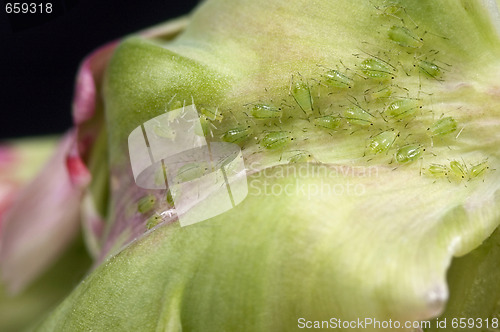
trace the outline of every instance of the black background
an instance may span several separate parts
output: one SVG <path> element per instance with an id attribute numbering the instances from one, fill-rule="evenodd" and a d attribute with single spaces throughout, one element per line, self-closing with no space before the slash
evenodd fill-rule
<path id="1" fill-rule="evenodd" d="M 0 139 L 60 133 L 72 126 L 71 107 L 76 72 L 82 59 L 93 50 L 109 41 L 190 12 L 196 7 L 198 0 L 182 1 L 151 0 L 51 0 L 54 7 L 54 14 L 6 14 L 5 6 L 8 1 L 1 1 L 0 26 Z M 35 1 L 39 3 L 48 1 Z"/>

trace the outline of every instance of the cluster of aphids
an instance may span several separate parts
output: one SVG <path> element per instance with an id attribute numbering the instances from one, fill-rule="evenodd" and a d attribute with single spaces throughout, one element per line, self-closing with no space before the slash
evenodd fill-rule
<path id="1" fill-rule="evenodd" d="M 206 105 L 198 108 L 204 135 L 246 147 L 256 143 L 263 151 L 276 151 L 280 159 L 286 150 L 289 162 L 309 162 L 317 159 L 303 147 L 313 133 L 328 134 L 333 141 L 354 134 L 357 140 L 360 134 L 365 136 L 366 144 L 361 154 L 369 160 L 382 157 L 388 164 L 403 165 L 427 158 L 431 160 L 437 155 L 432 152 L 434 147 L 452 144 L 460 134 L 459 124 L 455 118 L 432 108 L 432 94 L 426 93 L 423 87 L 427 84 L 442 84 L 451 66 L 439 58 L 439 52 L 426 45 L 426 36 L 431 35 L 436 39 L 445 38 L 421 29 L 402 6 L 392 1 L 382 1 L 378 5 L 372 3 L 374 13 L 383 23 L 379 32 L 383 47 L 365 43 L 345 61 L 330 66 L 318 65 L 313 71 L 317 74 L 307 77 L 299 73 L 291 73 L 287 94 L 273 100 L 255 101 L 241 106 L 240 110 L 224 110 Z M 486 160 L 466 168 L 465 163 L 452 162 L 448 165 L 431 164 L 425 168 L 423 174 L 451 179 L 472 179 L 483 175 L 488 168 Z M 353 64 L 348 67 L 344 63 Z"/>
<path id="2" fill-rule="evenodd" d="M 449 162 L 449 164 L 430 164 L 428 168 L 424 172 L 429 176 L 437 178 L 447 178 L 451 182 L 459 182 L 474 179 L 483 175 L 489 168 L 487 161 L 483 161 L 476 164 L 472 164 L 469 168 L 462 160 L 462 162 L 455 160 Z"/>

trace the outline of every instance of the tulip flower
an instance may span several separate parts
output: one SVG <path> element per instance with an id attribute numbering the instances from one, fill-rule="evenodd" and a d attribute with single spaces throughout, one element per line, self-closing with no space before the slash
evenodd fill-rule
<path id="1" fill-rule="evenodd" d="M 14 292 L 34 278 L 73 237 L 80 216 L 86 244 L 95 261 L 90 273 L 61 304 L 34 328 L 38 331 L 71 330 L 100 330 L 286 331 L 304 328 L 346 328 L 375 330 L 430 330 L 430 320 L 441 316 L 432 327 L 464 328 L 458 317 L 474 318 L 474 328 L 498 328 L 498 226 L 500 222 L 500 81 L 500 18 L 496 1 L 321 1 L 235 1 L 211 0 L 203 3 L 191 16 L 104 46 L 84 61 L 78 74 L 74 107 L 75 128 L 68 133 L 50 165 L 16 199 L 2 228 L 1 267 L 5 282 Z M 136 169 L 137 151 L 145 152 L 139 163 L 145 168 L 161 164 L 155 154 L 155 143 L 187 136 L 189 129 L 175 130 L 156 121 L 182 122 L 187 110 L 199 111 L 200 130 L 188 141 L 197 152 L 206 144 L 214 148 L 228 143 L 243 155 L 248 194 L 240 203 L 233 201 L 238 193 L 226 180 L 230 162 L 219 163 L 234 207 L 185 227 L 181 219 L 194 211 L 207 211 L 223 202 L 207 203 L 210 189 L 195 191 L 194 181 L 216 171 L 198 162 L 179 169 L 177 180 L 181 187 L 172 186 L 168 163 L 183 159 L 162 159 L 164 164 L 147 177 L 160 188 L 145 187 Z M 133 132 L 144 135 L 143 150 L 133 150 Z M 189 197 L 187 209 L 180 209 L 177 197 Z M 41 252 L 39 261 L 32 255 Z"/>

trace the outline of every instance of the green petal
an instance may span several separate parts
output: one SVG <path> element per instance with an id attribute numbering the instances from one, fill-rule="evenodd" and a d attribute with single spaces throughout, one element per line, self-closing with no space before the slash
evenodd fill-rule
<path id="1" fill-rule="evenodd" d="M 500 257 L 500 229 L 497 229 L 482 245 L 465 256 L 454 259 L 448 273 L 448 281 L 450 289 L 450 298 L 445 311 L 434 325 L 441 320 L 441 326 L 445 320 L 448 327 L 453 327 L 452 323 L 460 324 L 460 318 L 466 318 L 467 328 L 471 322 L 469 318 L 472 318 L 474 322 L 469 326 L 484 329 L 497 329 L 500 325 L 499 319 L 500 315 L 500 285 L 498 281 L 500 277 L 500 270 L 498 267 L 498 261 Z"/>

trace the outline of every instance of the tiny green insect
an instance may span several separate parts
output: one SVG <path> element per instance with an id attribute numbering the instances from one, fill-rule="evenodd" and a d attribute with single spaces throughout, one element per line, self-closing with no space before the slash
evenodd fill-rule
<path id="1" fill-rule="evenodd" d="M 295 163 L 299 163 L 310 162 L 315 161 L 315 160 L 312 154 L 307 151 L 299 151 L 298 153 L 292 156 L 288 159 L 290 164 Z"/>
<path id="2" fill-rule="evenodd" d="M 478 177 L 485 173 L 489 168 L 487 161 L 484 161 L 480 163 L 472 166 L 469 171 L 468 175 L 470 179 L 473 179 Z"/>
<path id="3" fill-rule="evenodd" d="M 209 121 L 206 116 L 202 115 L 200 115 L 199 118 L 200 126 L 195 125 L 195 131 L 194 131 L 196 135 L 203 137 L 207 136 L 208 132 L 209 132 L 211 123 Z"/>
<path id="4" fill-rule="evenodd" d="M 401 164 L 413 162 L 418 159 L 421 155 L 423 151 L 426 151 L 419 145 L 406 145 L 408 146 L 401 147 L 396 153 L 395 158 L 398 163 L 403 163 Z"/>
<path id="5" fill-rule="evenodd" d="M 201 107 L 200 109 L 200 113 L 206 117 L 208 119 L 212 121 L 222 121 L 223 117 L 222 113 L 221 113 L 217 107 L 216 108 L 210 107 Z"/>
<path id="6" fill-rule="evenodd" d="M 388 36 L 390 40 L 401 46 L 411 48 L 420 48 L 423 44 L 423 40 L 424 39 L 420 38 L 408 29 L 404 27 L 398 26 L 392 26 L 388 32 Z"/>
<path id="7" fill-rule="evenodd" d="M 169 111 L 178 109 L 183 108 L 184 104 L 180 101 L 178 100 L 176 101 L 171 101 L 168 106 L 168 109 Z"/>
<path id="8" fill-rule="evenodd" d="M 332 130 L 337 129 L 341 126 L 342 120 L 342 118 L 329 115 L 328 115 L 317 118 L 312 121 L 315 125 L 323 128 L 330 129 Z"/>
<path id="9" fill-rule="evenodd" d="M 186 164 L 179 168 L 177 172 L 176 179 L 177 183 L 181 183 L 191 181 L 199 178 L 207 174 L 210 170 L 209 165 L 205 162 L 194 162 L 192 163 Z"/>
<path id="10" fill-rule="evenodd" d="M 365 110 L 361 107 L 359 105 L 355 104 L 354 106 L 350 107 L 349 107 L 343 112 L 343 116 L 347 121 L 348 123 L 353 124 L 364 126 L 369 125 L 373 125 L 373 121 L 374 117 L 372 114 Z"/>
<path id="11" fill-rule="evenodd" d="M 399 134 L 400 133 L 393 130 L 389 131 L 389 130 L 380 133 L 376 135 L 370 140 L 369 147 L 371 151 L 377 154 L 377 153 L 381 153 L 386 151 L 389 150 L 394 143 Z"/>
<path id="12" fill-rule="evenodd" d="M 149 230 L 155 227 L 162 222 L 162 218 L 160 215 L 156 214 L 153 214 L 146 222 L 146 229 Z"/>
<path id="13" fill-rule="evenodd" d="M 429 176 L 436 177 L 446 177 L 448 174 L 450 170 L 449 169 L 446 165 L 438 164 L 430 164 L 426 172 Z"/>
<path id="14" fill-rule="evenodd" d="M 392 102 L 387 106 L 384 113 L 393 118 L 398 119 L 402 119 L 410 116 L 414 114 L 418 108 L 421 108 L 415 100 L 409 99 L 399 99 Z"/>
<path id="15" fill-rule="evenodd" d="M 465 164 L 455 160 L 450 162 L 450 175 L 452 179 L 460 181 L 461 180 L 466 178 L 468 173 L 467 168 Z"/>
<path id="16" fill-rule="evenodd" d="M 449 134 L 457 130 L 457 124 L 455 120 L 451 117 L 446 117 L 434 122 L 434 123 L 429 129 L 433 137 L 434 136 L 441 136 Z"/>
<path id="17" fill-rule="evenodd" d="M 385 0 L 379 5 L 374 4 L 376 3 L 372 3 L 372 4 L 375 8 L 381 12 L 381 14 L 397 18 L 401 20 L 401 18 L 396 14 L 398 14 L 402 11 L 406 12 L 405 9 L 395 2 L 391 1 L 385 1 Z"/>
<path id="18" fill-rule="evenodd" d="M 389 98 L 392 94 L 393 92 L 390 86 L 386 86 L 377 90 L 369 89 L 365 91 L 365 96 L 367 101 L 370 101 L 384 99 Z"/>
<path id="19" fill-rule="evenodd" d="M 313 108 L 313 103 L 309 86 L 307 83 L 302 80 L 294 80 L 292 76 L 291 93 L 296 102 L 303 111 L 308 115 L 312 114 Z"/>
<path id="20" fill-rule="evenodd" d="M 250 115 L 255 118 L 259 119 L 270 118 L 281 118 L 283 113 L 281 108 L 275 106 L 271 104 L 255 104 L 250 112 Z"/>
<path id="21" fill-rule="evenodd" d="M 433 63 L 425 60 L 421 60 L 418 64 L 419 71 L 429 78 L 437 79 L 441 74 L 441 72 L 440 67 Z"/>
<path id="22" fill-rule="evenodd" d="M 245 141 L 250 137 L 251 133 L 250 126 L 244 127 L 240 126 L 235 128 L 230 129 L 221 136 L 222 140 L 226 142 L 233 143 L 241 143 Z"/>
<path id="23" fill-rule="evenodd" d="M 153 194 L 148 194 L 140 199 L 137 204 L 137 211 L 143 214 L 148 212 L 152 210 L 154 207 L 156 203 L 156 198 Z"/>
<path id="24" fill-rule="evenodd" d="M 393 73 L 396 69 L 388 63 L 378 58 L 373 57 L 365 60 L 360 63 L 361 72 L 369 77 L 374 79 L 385 80 L 385 79 L 394 78 Z"/>
<path id="25" fill-rule="evenodd" d="M 324 81 L 328 86 L 330 86 L 336 88 L 344 89 L 347 88 L 351 88 L 353 85 L 353 80 L 339 71 L 337 70 L 329 70 L 323 75 Z"/>
<path id="26" fill-rule="evenodd" d="M 163 138 L 172 140 L 175 139 L 176 135 L 176 131 L 170 126 L 166 125 L 162 125 L 158 123 L 154 125 L 153 130 L 154 134 L 159 138 Z"/>
<path id="27" fill-rule="evenodd" d="M 267 134 L 263 138 L 260 143 L 263 146 L 267 149 L 278 149 L 283 147 L 288 143 L 293 140 L 289 132 L 283 131 L 275 131 Z"/>

